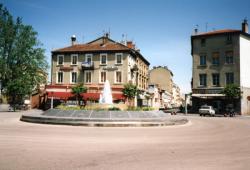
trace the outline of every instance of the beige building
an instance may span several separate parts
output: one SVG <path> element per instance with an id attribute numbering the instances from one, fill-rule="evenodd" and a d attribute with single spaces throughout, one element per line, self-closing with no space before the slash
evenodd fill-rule
<path id="1" fill-rule="evenodd" d="M 173 74 L 171 70 L 167 69 L 169 68 L 165 66 L 164 67 L 160 66 L 157 67 L 152 67 L 154 68 L 149 71 L 149 84 L 157 84 L 162 90 L 166 91 L 171 94 L 172 94 L 173 82 L 172 77 L 173 79 Z"/>
<path id="2" fill-rule="evenodd" d="M 172 94 L 172 99 L 171 103 L 173 107 L 179 107 L 183 104 L 184 100 L 181 94 L 181 93 L 180 89 L 178 85 L 174 83 L 173 85 Z"/>
<path id="3" fill-rule="evenodd" d="M 158 89 L 158 93 L 160 94 L 160 97 L 156 97 L 160 99 L 154 99 L 157 100 L 159 107 L 165 107 L 170 108 L 172 107 L 173 91 L 173 75 L 172 71 L 167 68 L 169 67 L 163 66 L 159 66 L 157 67 L 152 67 L 154 68 L 149 71 L 149 86 L 150 84 L 149 92 L 151 87 L 157 87 Z M 159 96 L 159 95 L 155 95 L 158 96 Z M 156 98 L 155 96 L 154 98 Z M 154 102 L 156 102 L 155 100 Z"/>
<path id="4" fill-rule="evenodd" d="M 226 103 L 224 95 L 220 93 L 224 87 L 228 84 L 235 84 L 240 87 L 243 93 L 241 99 L 235 101 L 234 106 L 240 114 L 245 114 L 249 113 L 249 104 L 247 97 L 250 93 L 250 81 L 249 77 L 250 71 L 249 67 L 250 59 L 250 36 L 248 33 L 248 25 L 246 19 L 242 24 L 242 30 L 229 30 L 231 29 L 213 31 L 204 33 L 198 33 L 198 30 L 196 28 L 194 35 L 191 36 L 192 54 L 193 63 L 192 80 L 192 102 L 194 111 L 198 111 L 198 109 L 201 105 L 206 104 L 213 105 L 219 111 L 223 112 L 223 111 L 228 103 Z"/>
<path id="5" fill-rule="evenodd" d="M 53 95 L 60 99 L 67 99 L 71 97 L 70 88 L 76 84 L 81 83 L 88 87 L 88 92 L 84 96 L 84 100 L 98 100 L 105 81 L 109 80 L 112 90 L 114 101 L 124 101 L 124 97 L 122 94 L 123 84 L 130 82 L 136 84 L 140 91 L 145 91 L 147 87 L 149 63 L 135 47 L 135 46 L 131 41 L 124 44 L 122 44 L 111 39 L 107 33 L 106 35 L 90 42 L 85 44 L 77 44 L 75 36 L 72 36 L 72 42 L 71 46 L 52 51 L 51 72 L 51 85 L 47 86 L 47 91 L 51 97 Z"/>

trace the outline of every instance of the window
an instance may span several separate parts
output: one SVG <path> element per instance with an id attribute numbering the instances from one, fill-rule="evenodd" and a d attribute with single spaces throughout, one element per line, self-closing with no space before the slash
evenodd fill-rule
<path id="1" fill-rule="evenodd" d="M 116 64 L 122 64 L 122 54 L 120 53 L 118 54 L 116 54 Z"/>
<path id="2" fill-rule="evenodd" d="M 215 73 L 216 74 L 212 74 L 213 87 L 214 86 L 219 86 L 220 80 L 219 74 Z"/>
<path id="3" fill-rule="evenodd" d="M 76 83 L 77 81 L 77 72 L 71 72 L 71 83 Z"/>
<path id="4" fill-rule="evenodd" d="M 71 56 L 71 64 L 73 65 L 77 65 L 78 59 L 78 55 L 74 54 L 72 55 Z"/>
<path id="5" fill-rule="evenodd" d="M 202 38 L 201 41 L 201 45 L 202 47 L 206 46 L 206 39 Z"/>
<path id="6" fill-rule="evenodd" d="M 58 55 L 57 58 L 57 65 L 63 65 L 64 61 L 64 56 L 62 55 Z"/>
<path id="7" fill-rule="evenodd" d="M 63 72 L 58 72 L 57 75 L 57 83 L 63 83 Z"/>
<path id="8" fill-rule="evenodd" d="M 201 65 L 206 65 L 206 56 L 207 55 L 204 54 L 200 55 L 200 65 L 203 66 Z"/>
<path id="9" fill-rule="evenodd" d="M 115 82 L 117 83 L 121 83 L 122 81 L 122 72 L 120 71 L 116 71 L 115 74 Z"/>
<path id="10" fill-rule="evenodd" d="M 92 64 L 92 54 L 86 54 L 85 57 L 85 62 L 89 64 Z"/>
<path id="11" fill-rule="evenodd" d="M 226 84 L 233 84 L 234 82 L 234 73 L 226 73 Z"/>
<path id="12" fill-rule="evenodd" d="M 106 80 L 106 72 L 101 72 L 101 81 L 99 82 L 104 83 Z"/>
<path id="13" fill-rule="evenodd" d="M 233 52 L 232 51 L 228 51 L 227 53 L 226 51 L 225 63 L 228 64 L 233 64 L 234 63 L 233 58 Z"/>
<path id="14" fill-rule="evenodd" d="M 200 81 L 200 86 L 206 86 L 207 84 L 207 79 L 206 81 L 207 75 L 205 74 L 201 74 L 199 75 Z"/>
<path id="15" fill-rule="evenodd" d="M 227 35 L 226 44 L 231 44 L 232 42 L 232 34 L 229 34 Z"/>
<path id="16" fill-rule="evenodd" d="M 106 65 L 107 63 L 107 54 L 100 54 L 100 64 L 102 65 Z"/>
<path id="17" fill-rule="evenodd" d="M 219 65 L 219 53 L 218 52 L 214 52 L 212 55 L 212 64 L 215 65 Z"/>
<path id="18" fill-rule="evenodd" d="M 86 71 L 85 74 L 85 82 L 87 83 L 91 83 L 92 81 L 92 75 L 91 71 Z"/>

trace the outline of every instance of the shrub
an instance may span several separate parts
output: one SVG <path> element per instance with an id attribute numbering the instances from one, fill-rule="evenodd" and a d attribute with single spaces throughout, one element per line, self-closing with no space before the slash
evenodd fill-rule
<path id="1" fill-rule="evenodd" d="M 112 107 L 107 109 L 110 111 L 117 111 L 122 110 L 120 108 L 116 107 Z"/>

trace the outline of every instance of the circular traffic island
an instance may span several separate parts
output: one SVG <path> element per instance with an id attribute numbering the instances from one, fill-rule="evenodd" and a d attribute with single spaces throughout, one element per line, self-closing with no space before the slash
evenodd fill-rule
<path id="1" fill-rule="evenodd" d="M 96 110 L 68 110 L 54 109 L 50 109 L 42 113 L 33 113 L 23 114 L 20 120 L 26 122 L 49 124 L 81 126 L 98 127 L 137 127 L 160 126 L 164 126 L 179 125 L 187 123 L 189 119 L 172 116 L 170 114 L 159 111 L 118 111 Z"/>

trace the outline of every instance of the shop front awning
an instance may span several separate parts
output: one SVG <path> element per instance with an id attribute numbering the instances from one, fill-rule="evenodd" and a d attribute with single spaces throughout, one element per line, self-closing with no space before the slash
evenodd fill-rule
<path id="1" fill-rule="evenodd" d="M 205 98 L 210 97 L 223 97 L 226 95 L 222 94 L 192 94 L 192 98 L 193 97 Z"/>

